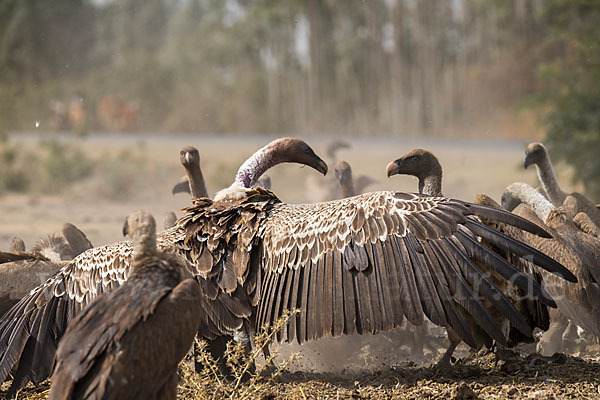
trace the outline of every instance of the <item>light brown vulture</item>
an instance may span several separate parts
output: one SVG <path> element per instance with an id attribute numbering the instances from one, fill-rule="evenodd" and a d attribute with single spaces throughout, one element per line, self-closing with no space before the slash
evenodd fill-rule
<path id="1" fill-rule="evenodd" d="M 571 283 L 560 280 L 549 274 L 544 274 L 545 285 L 550 293 L 556 300 L 560 311 L 569 319 L 593 335 L 600 336 L 600 240 L 579 230 L 562 209 L 556 207 L 530 186 L 524 183 L 513 183 L 507 187 L 502 196 L 502 203 L 505 208 L 514 211 L 540 225 L 552 234 L 553 238 L 541 238 L 524 232 L 524 241 L 539 250 L 547 254 L 571 270 L 578 278 L 578 283 Z M 547 344 L 553 348 L 554 344 Z"/>
<path id="2" fill-rule="evenodd" d="M 142 211 L 137 211 L 128 216 L 124 230 L 133 240 L 133 250 L 129 279 L 115 291 L 99 296 L 70 322 L 56 353 L 56 362 L 49 399 L 56 400 L 83 399 L 149 399 L 164 400 L 177 398 L 177 365 L 191 347 L 203 313 L 200 286 L 190 273 L 185 262 L 173 253 L 157 252 L 155 221 L 151 215 Z"/>
<path id="3" fill-rule="evenodd" d="M 448 198 L 387 191 L 376 192 L 318 204 L 284 204 L 269 190 L 251 187 L 265 170 L 278 162 L 289 161 L 304 163 L 326 174 L 327 166 L 306 143 L 296 139 L 279 139 L 260 150 L 242 165 L 232 185 L 215 196 L 215 200 L 205 198 L 195 199 L 175 228 L 157 235 L 158 249 L 171 247 L 189 261 L 207 296 L 219 299 L 233 315 L 251 318 L 250 323 L 261 326 L 279 319 L 286 310 L 301 309 L 280 336 L 300 343 L 325 336 L 384 331 L 400 325 L 405 317 L 413 324 L 420 324 L 425 316 L 435 324 L 451 326 L 468 345 L 477 345 L 457 310 L 463 307 L 477 322 L 488 336 L 506 345 L 500 328 L 479 299 L 479 294 L 490 300 L 525 334 L 532 329 L 505 296 L 495 288 L 470 259 L 484 262 L 506 279 L 542 298 L 550 305 L 555 304 L 537 283 L 478 243 L 477 237 L 481 236 L 518 255 L 533 255 L 534 261 L 570 280 L 577 280 L 568 270 L 539 252 L 482 225 L 474 216 L 500 221 L 547 236 L 538 226 L 507 212 Z M 52 347 L 65 329 L 68 315 L 75 314 L 99 292 L 108 290 L 126 279 L 131 257 L 131 243 L 123 242 L 86 252 L 10 310 L 0 321 L 0 381 L 4 381 L 10 371 L 14 371 L 13 389 L 30 380 L 39 381 L 47 376 L 55 356 Z M 48 324 L 53 336 L 38 328 Z M 477 281 L 478 294 L 469 288 Z"/>
<path id="4" fill-rule="evenodd" d="M 344 161 L 338 161 L 335 166 L 335 176 L 339 184 L 341 190 L 341 194 L 340 198 L 349 197 L 362 193 L 363 193 L 366 187 L 376 182 L 377 181 L 363 174 L 356 179 L 353 178 L 352 169 L 348 162 Z"/>
<path id="5" fill-rule="evenodd" d="M 33 289 L 44 282 L 75 256 L 83 251 L 92 247 L 86 236 L 80 230 L 70 223 L 65 223 L 61 232 L 65 238 L 55 235 L 51 235 L 38 241 L 32 248 L 31 252 L 25 252 L 25 244 L 21 241 L 20 245 L 14 245 L 11 241 L 11 250 L 7 252 L 0 252 L 0 315 L 2 315 Z"/>
<path id="6" fill-rule="evenodd" d="M 180 161 L 186 171 L 186 175 L 173 187 L 172 192 L 174 194 L 181 192 L 186 192 L 192 194 L 192 196 L 196 198 L 203 197 L 208 197 L 208 194 L 200 165 L 200 158 L 198 150 L 192 146 L 187 146 L 180 150 Z"/>
<path id="7" fill-rule="evenodd" d="M 9 247 L 9 252 L 25 252 L 25 244 L 23 240 L 19 237 L 14 236 L 11 240 Z"/>
<path id="8" fill-rule="evenodd" d="M 547 150 L 543 143 L 533 142 L 528 145 L 526 149 L 526 154 L 524 162 L 524 167 L 534 164 L 536 167 L 539 179 L 551 203 L 557 207 L 563 206 L 569 217 L 574 218 L 578 213 L 582 212 L 586 214 L 596 226 L 600 226 L 600 211 L 593 202 L 580 193 L 576 192 L 568 194 L 561 189 Z"/>
<path id="9" fill-rule="evenodd" d="M 386 171 L 388 177 L 397 174 L 411 175 L 418 178 L 419 193 L 435 196 L 442 196 L 442 167 L 436 156 L 430 151 L 423 149 L 414 149 L 388 164 Z M 473 259 L 472 261 L 486 274 L 490 277 L 491 282 L 500 289 L 525 318 L 532 328 L 549 329 L 549 317 L 547 307 L 541 299 L 531 298 L 530 293 L 519 288 L 504 279 L 483 263 Z M 523 342 L 533 342 L 533 337 L 522 332 L 512 326 L 506 316 L 494 309 L 493 305 L 488 302 L 483 302 L 498 323 L 502 325 L 511 346 Z M 506 251 L 500 247 L 483 239 L 482 244 L 487 247 L 523 272 L 535 278 L 536 283 L 541 284 L 542 280 L 540 275 L 530 263 Z M 482 217 L 482 221 L 486 226 L 505 234 L 513 233 L 512 237 L 522 242 L 523 238 L 518 230 L 506 224 L 487 220 Z M 447 351 L 440 361 L 439 365 L 448 366 L 453 352 L 461 340 L 451 327 L 447 327 L 450 345 Z M 475 203 L 497 209 L 501 209 L 501 206 L 488 196 L 481 194 L 476 196 Z M 486 344 L 485 335 L 478 334 L 480 330 L 474 320 L 466 315 L 465 319 L 475 338 L 483 338 L 479 345 Z M 504 352 L 503 346 L 499 346 L 501 351 L 498 356 L 502 357 Z"/>
<path id="10" fill-rule="evenodd" d="M 341 198 L 342 196 L 339 184 L 335 178 L 336 177 L 329 176 L 321 177 L 313 174 L 308 176 L 307 177 L 305 183 L 305 196 L 307 201 L 312 202 L 316 202 L 332 200 Z M 349 143 L 340 139 L 335 139 L 328 142 L 325 147 L 326 160 L 327 164 L 335 166 L 337 162 L 338 151 L 344 149 L 348 149 L 351 147 Z"/>

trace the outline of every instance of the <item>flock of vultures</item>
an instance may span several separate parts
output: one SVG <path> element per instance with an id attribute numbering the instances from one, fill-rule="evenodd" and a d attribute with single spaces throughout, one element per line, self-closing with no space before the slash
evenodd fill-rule
<path id="1" fill-rule="evenodd" d="M 281 162 L 304 164 L 325 175 L 329 167 L 304 140 L 283 137 L 261 148 L 241 165 L 232 184 L 210 199 L 204 183 L 198 150 L 188 146 L 179 155 L 187 175 L 172 190 L 190 192 L 193 198 L 180 219 L 168 218 L 158 233 L 154 217 L 143 211 L 132 212 L 124 223 L 123 232 L 130 240 L 95 248 L 82 232 L 71 224 L 64 224 L 63 237 L 49 236 L 27 251 L 21 239 L 14 237 L 9 250 L 0 252 L 0 383 L 12 380 L 8 395 L 14 398 L 28 382 L 38 383 L 51 376 L 50 399 L 174 399 L 177 395 L 177 364 L 191 350 L 195 337 L 206 339 L 216 354 L 226 340 L 243 341 L 249 351 L 258 328 L 276 322 L 289 311 L 298 310 L 275 339 L 301 344 L 324 337 L 386 332 L 408 321 L 422 337 L 430 323 L 446 329 L 450 345 L 437 363 L 441 371 L 452 370 L 454 348 L 462 342 L 474 349 L 488 347 L 501 359 L 514 345 L 537 342 L 538 351 L 549 354 L 567 349 L 582 330 L 588 335 L 600 337 L 600 209 L 581 194 L 561 191 L 545 146 L 534 142 L 526 148 L 524 166 L 536 166 L 541 185 L 538 189 L 519 182 L 507 186 L 500 203 L 482 193 L 471 202 L 447 198 L 442 194 L 442 166 L 431 152 L 418 148 L 380 167 L 383 175 L 412 175 L 418 178 L 418 194 L 389 191 L 362 192 L 373 181 L 366 177 L 354 178 L 349 163 L 336 162 L 334 183 L 329 200 L 306 204 L 287 204 L 278 199 L 265 172 Z"/>

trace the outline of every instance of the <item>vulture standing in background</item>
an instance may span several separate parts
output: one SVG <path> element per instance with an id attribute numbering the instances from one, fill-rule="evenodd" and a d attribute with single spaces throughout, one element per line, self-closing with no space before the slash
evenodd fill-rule
<path id="1" fill-rule="evenodd" d="M 524 162 L 524 167 L 534 164 L 537 170 L 539 179 L 550 201 L 555 207 L 559 207 L 563 206 L 569 217 L 574 219 L 576 223 L 582 220 L 592 222 L 596 231 L 600 225 L 600 210 L 588 199 L 583 195 L 577 192 L 567 193 L 561 189 L 547 149 L 542 143 L 534 142 L 528 145 L 526 149 L 526 154 Z M 579 213 L 585 213 L 575 219 L 575 216 Z"/>
<path id="2" fill-rule="evenodd" d="M 65 263 L 84 251 L 93 247 L 83 232 L 70 223 L 64 223 L 62 230 L 63 237 L 53 235 L 40 239 L 32 248 L 31 252 L 25 252 L 25 243 L 19 238 L 13 238 L 8 252 L 0 252 L 0 317 L 34 288 L 56 273 Z"/>
<path id="3" fill-rule="evenodd" d="M 318 202 L 338 199 L 342 197 L 340 187 L 335 177 L 321 177 L 313 175 L 309 175 L 306 179 L 305 184 L 306 190 L 305 192 L 307 201 L 315 203 Z M 328 142 L 325 148 L 326 160 L 326 164 L 335 166 L 337 163 L 337 154 L 340 150 L 351 148 L 350 144 L 344 140 L 336 139 Z"/>
<path id="4" fill-rule="evenodd" d="M 195 199 L 175 228 L 157 234 L 157 247 L 171 248 L 189 261 L 193 274 L 197 275 L 204 296 L 224 306 L 221 312 L 207 313 L 204 324 L 211 322 L 210 334 L 241 328 L 228 322 L 227 315 L 245 319 L 251 329 L 275 322 L 288 310 L 301 309 L 277 337 L 303 342 L 327 336 L 384 331 L 400 325 L 405 319 L 418 326 L 426 316 L 437 325 L 451 327 L 463 341 L 472 346 L 477 345 L 461 314 L 468 313 L 488 336 L 503 345 L 508 344 L 500 328 L 479 299 L 484 296 L 511 321 L 511 325 L 529 335 L 532 329 L 516 309 L 470 259 L 482 262 L 502 276 L 550 305 L 555 303 L 536 282 L 477 241 L 480 236 L 519 256 L 531 255 L 535 263 L 572 281 L 577 279 L 558 263 L 528 246 L 486 227 L 473 217 L 496 220 L 548 237 L 548 233 L 534 224 L 508 212 L 448 198 L 388 191 L 381 191 L 318 204 L 283 204 L 272 192 L 252 185 L 266 170 L 280 162 L 296 162 L 310 166 L 325 174 L 328 167 L 305 142 L 290 137 L 276 140 L 259 150 L 241 166 L 232 185 L 218 193 L 213 200 L 206 198 Z M 39 381 L 47 377 L 54 360 L 56 342 L 65 330 L 69 316 L 75 315 L 100 292 L 110 290 L 127 280 L 132 249 L 129 241 L 86 251 L 7 312 L 0 322 L 0 383 L 13 371 L 12 394 L 28 380 Z"/>
<path id="5" fill-rule="evenodd" d="M 173 187 L 172 192 L 174 194 L 181 192 L 191 193 L 194 198 L 208 197 L 208 194 L 200 165 L 200 158 L 198 150 L 195 147 L 187 146 L 180 150 L 180 161 L 186 171 L 186 175 Z"/>
<path id="6" fill-rule="evenodd" d="M 56 353 L 56 362 L 49 399 L 57 400 L 80 399 L 149 399 L 164 400 L 177 398 L 177 365 L 191 347 L 203 313 L 200 300 L 202 294 L 198 282 L 192 278 L 186 264 L 175 254 L 157 251 L 155 221 L 151 215 L 142 211 L 137 211 L 128 216 L 123 232 L 129 235 L 134 243 L 129 278 L 122 286 L 112 292 L 99 296 L 70 322 Z"/>
<path id="7" fill-rule="evenodd" d="M 25 252 L 25 244 L 23 240 L 19 237 L 14 236 L 11 240 L 9 247 L 9 252 Z"/>
<path id="8" fill-rule="evenodd" d="M 578 277 L 578 283 L 570 283 L 560 280 L 549 274 L 544 274 L 545 285 L 549 293 L 555 298 L 561 312 L 571 321 L 593 335 L 600 337 L 600 240 L 579 230 L 573 222 L 560 207 L 556 208 L 545 198 L 530 186 L 524 183 L 513 183 L 506 188 L 502 197 L 502 203 L 505 208 L 521 215 L 537 223 L 552 234 L 554 238 L 541 238 L 525 233 L 525 242 L 548 255 L 569 268 Z M 561 347 L 552 340 L 543 338 L 542 349 L 546 353 L 550 353 L 554 349 Z M 549 335 L 558 335 L 556 327 Z M 559 321 L 560 326 L 565 325 Z M 544 344 L 548 347 L 543 349 Z"/>
<path id="9" fill-rule="evenodd" d="M 442 168 L 436 156 L 428 150 L 420 149 L 414 149 L 397 159 L 389 163 L 386 169 L 387 176 L 398 174 L 411 175 L 418 178 L 419 193 L 435 196 L 442 196 Z M 512 285 L 484 264 L 473 259 L 482 271 L 490 276 L 492 283 L 502 291 L 525 318 L 528 324 L 532 328 L 538 327 L 543 330 L 549 329 L 549 316 L 548 311 L 542 299 L 531 299 L 530 293 Z M 484 238 L 481 243 L 487 247 L 523 272 L 535 278 L 536 284 L 541 284 L 542 280 L 541 276 L 529 262 L 514 256 L 501 247 L 489 242 Z M 486 306 L 497 321 L 502 325 L 510 345 L 512 346 L 520 342 L 533 342 L 533 337 L 512 326 L 506 316 L 494 310 L 491 303 L 485 302 Z M 523 237 L 518 234 L 519 230 L 505 224 L 481 218 L 482 222 L 488 227 L 505 234 L 517 232 L 512 237 L 522 242 Z M 461 340 L 450 326 L 448 329 L 448 337 L 450 341 L 450 345 L 447 351 L 440 361 L 441 366 L 448 365 L 453 352 Z M 501 210 L 501 206 L 488 196 L 479 193 L 474 203 Z M 479 345 L 488 343 L 473 319 L 467 317 L 473 336 L 482 338 Z M 505 355 L 504 346 L 499 346 L 500 354 L 496 354 L 501 357 Z"/>
<path id="10" fill-rule="evenodd" d="M 165 212 L 163 219 L 163 229 L 168 229 L 174 227 L 176 223 L 177 219 L 175 212 L 171 211 L 167 211 L 169 212 Z"/>
<path id="11" fill-rule="evenodd" d="M 198 150 L 192 146 L 185 146 L 180 152 L 180 161 L 186 171 L 186 175 L 182 177 L 178 183 L 172 188 L 172 194 L 180 193 L 183 192 L 191 194 L 193 198 L 209 197 L 200 165 L 200 159 Z M 263 175 L 256 183 L 256 185 L 270 190 L 271 186 L 271 181 L 269 175 Z"/>
<path id="12" fill-rule="evenodd" d="M 350 197 L 359 194 L 363 193 L 366 187 L 376 182 L 377 181 L 365 175 L 361 175 L 355 180 L 352 174 L 352 170 L 349 164 L 345 161 L 339 161 L 335 166 L 335 176 L 340 186 L 341 192 L 340 198 Z"/>
<path id="13" fill-rule="evenodd" d="M 127 280 L 133 249 L 130 240 L 110 245 L 98 247 L 85 252 L 62 268 L 52 277 L 32 291 L 0 318 L 0 382 L 4 382 L 11 373 L 14 378 L 8 393 L 13 398 L 19 389 L 30 380 L 37 384 L 47 378 L 52 371 L 57 345 L 67 326 L 68 321 L 72 319 L 99 294 L 114 290 Z M 251 183 L 270 167 L 285 162 L 292 162 L 310 166 L 323 174 L 327 173 L 327 166 L 304 141 L 292 138 L 284 138 L 273 141 L 259 150 L 244 163 L 234 184 L 242 188 L 251 189 L 246 184 Z M 253 312 L 250 303 L 242 291 L 231 295 L 220 290 L 214 279 L 202 279 L 198 276 L 203 293 L 214 307 L 218 306 L 223 309 L 204 313 L 200 330 L 207 339 L 214 339 L 221 335 L 232 335 L 242 329 L 242 318 L 249 318 Z M 160 251 L 170 249 L 185 257 L 191 249 L 182 247 L 182 242 L 186 234 L 185 229 L 179 225 L 157 234 L 157 246 Z M 191 265 L 196 275 L 201 275 L 195 265 Z M 223 265 L 223 269 L 230 267 L 228 263 Z"/>

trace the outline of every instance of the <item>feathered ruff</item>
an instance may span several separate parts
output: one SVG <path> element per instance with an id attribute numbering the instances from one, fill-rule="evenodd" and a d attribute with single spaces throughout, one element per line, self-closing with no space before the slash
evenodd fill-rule
<path id="1" fill-rule="evenodd" d="M 530 222 L 505 212 L 446 198 L 395 192 L 376 192 L 331 202 L 303 205 L 282 204 L 272 192 L 259 188 L 230 191 L 226 201 L 220 202 L 197 198 L 175 227 L 157 235 L 159 249 L 169 248 L 187 260 L 193 274 L 205 280 L 207 297 L 218 300 L 235 317 L 249 318 L 252 311 L 256 311 L 255 325 L 274 322 L 287 310 L 302 309 L 280 337 L 301 342 L 329 335 L 383 331 L 399 325 L 405 316 L 412 324 L 421 324 L 425 316 L 438 325 L 449 325 L 470 346 L 478 344 L 465 326 L 465 312 L 490 337 L 506 344 L 500 329 L 472 288 L 478 278 L 486 288 L 481 295 L 494 296 L 494 286 L 469 259 L 477 257 L 506 280 L 520 272 L 505 260 L 488 254 L 471 228 L 477 225 L 473 217 L 480 215 L 538 233 L 544 231 Z M 11 309 L 0 321 L 0 382 L 12 371 L 16 373 L 13 389 L 30 380 L 37 382 L 46 377 L 54 361 L 54 349 L 69 320 L 98 294 L 112 290 L 126 280 L 131 256 L 131 243 L 123 243 L 87 251 Z M 527 275 L 519 276 L 514 284 L 552 305 L 540 286 Z M 567 269 L 559 268 L 542 254 L 531 249 L 541 266 L 560 273 L 569 280 L 577 280 Z M 500 233 L 487 233 L 509 252 L 519 251 L 514 242 Z M 523 328 L 522 315 L 502 303 L 505 316 Z M 49 329 L 35 328 L 45 324 Z"/>

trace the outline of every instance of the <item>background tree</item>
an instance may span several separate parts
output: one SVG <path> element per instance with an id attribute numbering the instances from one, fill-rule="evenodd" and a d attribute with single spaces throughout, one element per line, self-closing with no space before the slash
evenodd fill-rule
<path id="1" fill-rule="evenodd" d="M 544 44 L 544 60 L 539 69 L 542 86 L 538 97 L 543 107 L 544 123 L 547 129 L 547 140 L 553 159 L 566 161 L 575 167 L 574 180 L 584 183 L 586 192 L 597 201 L 600 201 L 600 27 L 600 3 L 596 1 L 578 0 L 551 0 L 547 7 L 545 17 L 547 39 Z"/>

